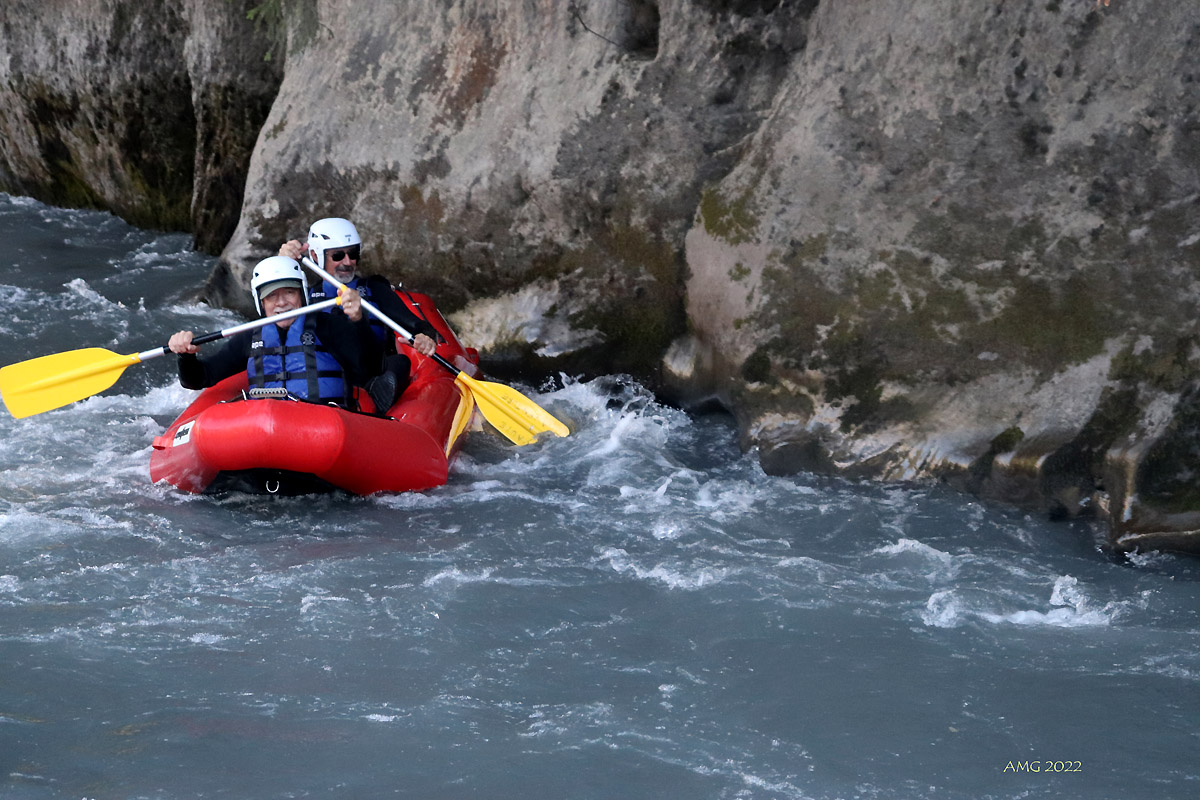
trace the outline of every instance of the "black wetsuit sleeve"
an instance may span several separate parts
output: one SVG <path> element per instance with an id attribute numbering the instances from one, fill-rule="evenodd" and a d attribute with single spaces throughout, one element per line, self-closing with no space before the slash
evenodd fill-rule
<path id="1" fill-rule="evenodd" d="M 381 371 L 383 354 L 382 347 L 366 320 L 366 315 L 357 323 L 351 322 L 343 313 L 318 313 L 316 321 L 316 334 L 326 349 L 342 366 L 348 384 L 362 387 L 373 376 Z"/>
<path id="2" fill-rule="evenodd" d="M 200 353 L 195 355 L 183 354 L 178 355 L 179 380 L 183 387 L 189 389 L 201 389 L 213 386 L 228 377 L 246 369 L 253 331 L 243 331 L 224 340 L 217 346 L 201 347 Z"/>
<path id="3" fill-rule="evenodd" d="M 395 292 L 385 277 L 374 275 L 365 280 L 371 292 L 370 301 L 383 313 L 415 336 L 424 333 L 436 342 L 442 341 L 435 327 L 413 313 Z"/>

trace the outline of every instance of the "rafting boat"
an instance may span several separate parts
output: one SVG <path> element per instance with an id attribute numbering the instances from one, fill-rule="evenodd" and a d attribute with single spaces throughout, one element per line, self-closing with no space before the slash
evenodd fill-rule
<path id="1" fill-rule="evenodd" d="M 342 490 L 356 494 L 425 490 L 444 484 L 464 432 L 475 423 L 476 405 L 470 391 L 450 372 L 431 358 L 423 357 L 401 340 L 397 347 L 414 363 L 411 383 L 384 417 L 365 412 L 374 410 L 365 392 L 357 392 L 361 412 L 285 398 L 248 397 L 248 381 L 244 371 L 204 390 L 153 444 L 149 472 L 153 482 L 165 481 L 190 493 L 240 491 L 295 494 Z M 400 291 L 399 295 L 414 313 L 430 322 L 443 338 L 436 353 L 472 378 L 478 371 L 478 353 L 463 347 L 432 301 L 426 295 Z"/>

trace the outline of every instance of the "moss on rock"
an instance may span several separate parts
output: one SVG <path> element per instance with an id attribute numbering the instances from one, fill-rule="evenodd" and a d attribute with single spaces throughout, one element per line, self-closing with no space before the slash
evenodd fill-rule
<path id="1" fill-rule="evenodd" d="M 758 215 L 753 202 L 751 191 L 744 191 L 732 199 L 725 199 L 719 188 L 710 186 L 703 191 L 699 207 L 700 219 L 706 231 L 712 236 L 733 245 L 742 244 L 753 240 L 759 223 Z"/>
<path id="2" fill-rule="evenodd" d="M 615 291 L 602 291 L 590 308 L 574 315 L 571 321 L 576 328 L 600 330 L 606 341 L 604 359 L 613 370 L 647 377 L 656 383 L 662 356 L 671 341 L 686 330 L 681 285 L 682 255 L 670 242 L 639 226 L 618 223 L 596 237 L 595 246 L 586 252 L 573 254 L 564 260 L 579 267 L 585 285 L 611 284 Z"/>

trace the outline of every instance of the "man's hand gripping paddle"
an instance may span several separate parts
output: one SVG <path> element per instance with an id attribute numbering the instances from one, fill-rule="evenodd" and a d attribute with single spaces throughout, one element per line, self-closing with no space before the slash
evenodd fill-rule
<path id="1" fill-rule="evenodd" d="M 435 352 L 430 358 L 455 374 L 455 381 L 470 392 L 485 419 L 514 444 L 523 445 L 535 442 L 539 433 L 550 432 L 561 437 L 569 436 L 569 431 L 566 425 L 516 390 L 499 383 L 478 380 L 468 375 Z M 364 309 L 407 340 L 411 341 L 414 336 L 364 298 L 360 303 Z M 345 290 L 346 285 L 315 264 L 308 256 L 301 260 L 305 266 L 335 286 Z"/>

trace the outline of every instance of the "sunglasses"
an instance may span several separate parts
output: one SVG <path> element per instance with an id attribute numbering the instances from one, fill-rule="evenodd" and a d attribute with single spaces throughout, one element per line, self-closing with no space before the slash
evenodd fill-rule
<path id="1" fill-rule="evenodd" d="M 360 254 L 361 246 L 356 245 L 349 248 L 326 253 L 332 263 L 340 262 L 348 256 L 351 260 L 358 261 Z"/>

